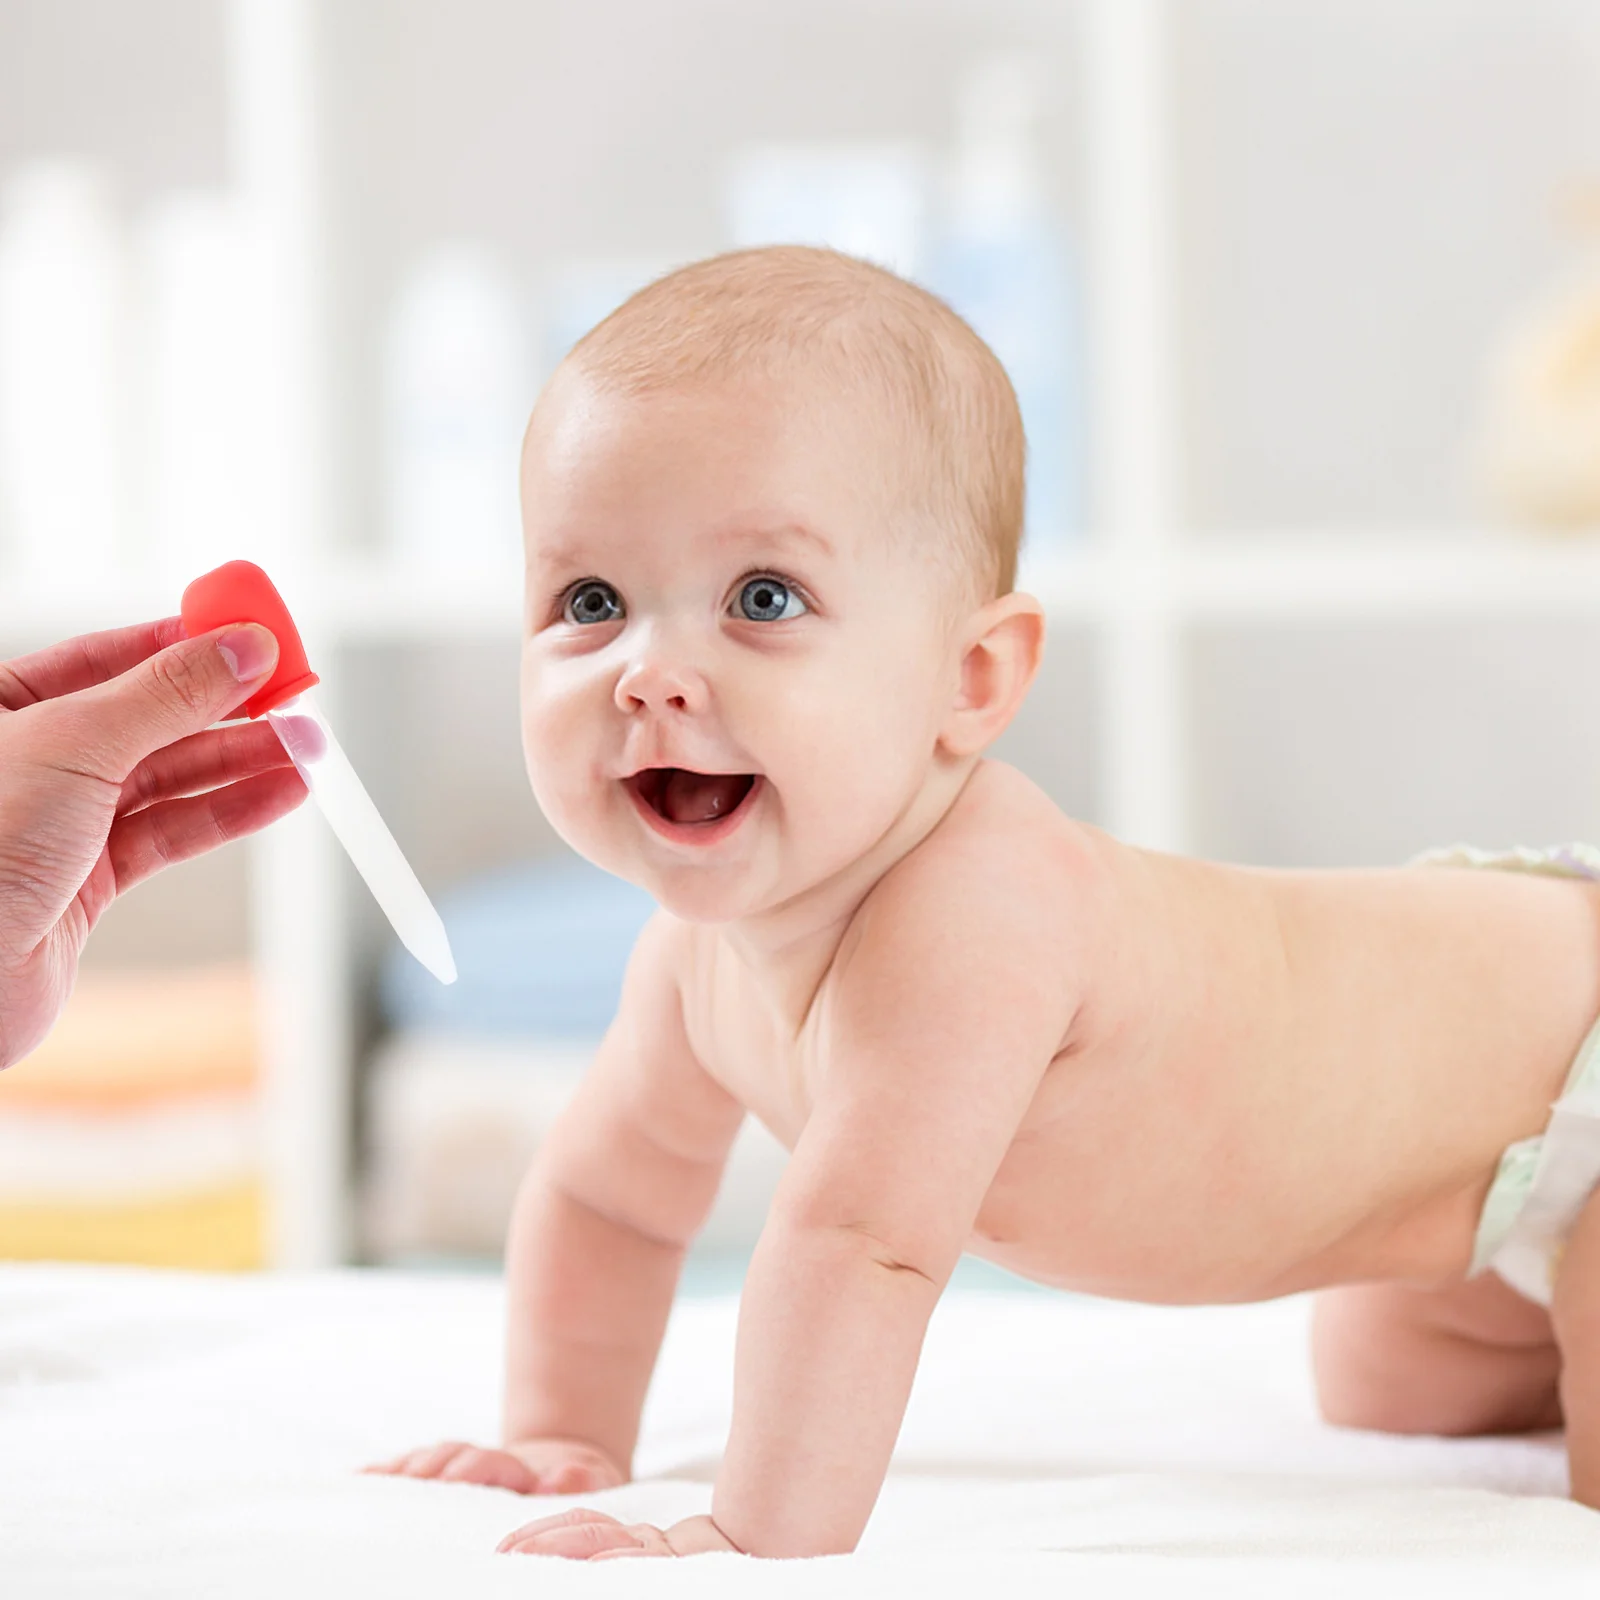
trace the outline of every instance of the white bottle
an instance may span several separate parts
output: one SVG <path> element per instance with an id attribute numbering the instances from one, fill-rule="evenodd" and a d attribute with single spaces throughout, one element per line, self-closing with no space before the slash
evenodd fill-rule
<path id="1" fill-rule="evenodd" d="M 405 564 L 429 568 L 515 575 L 521 558 L 518 488 L 519 443 L 537 390 L 532 345 L 524 308 L 510 276 L 488 252 L 470 243 L 437 247 L 414 268 L 401 287 L 388 332 L 384 366 L 383 439 L 386 531 L 391 550 Z"/>
<path id="2" fill-rule="evenodd" d="M 251 490 L 267 469 L 262 444 L 268 430 L 266 324 L 262 314 L 262 260 L 242 200 L 225 192 L 191 192 L 164 196 L 142 218 L 138 233 L 140 399 L 137 432 L 149 551 L 166 582 L 185 581 L 227 559 L 242 557 L 271 566 L 276 554 L 267 498 Z"/>
<path id="3" fill-rule="evenodd" d="M 1027 555 L 1034 560 L 1058 553 L 1082 530 L 1082 501 L 1077 332 L 1069 261 L 1063 232 L 1051 214 L 1037 145 L 1044 81 L 1038 63 L 1025 55 L 1001 54 L 982 60 L 962 84 L 958 102 L 957 139 L 946 192 L 941 234 L 932 262 L 931 285 L 975 328 L 1005 365 L 1018 397 L 1028 440 Z"/>
<path id="4" fill-rule="evenodd" d="M 916 277 L 922 268 L 928 187 L 927 162 L 919 145 L 902 141 L 850 143 L 754 143 L 737 149 L 729 163 L 723 189 L 728 232 L 736 248 L 785 243 L 821 245 L 879 264 L 906 277 Z"/>
<path id="5" fill-rule="evenodd" d="M 62 160 L 33 163 L 14 174 L 0 199 L 0 527 L 4 528 L 6 567 L 36 582 L 57 587 L 107 580 L 120 557 L 126 495 L 123 255 L 102 175 L 90 165 Z"/>
<path id="6" fill-rule="evenodd" d="M 551 374 L 579 340 L 638 291 L 683 263 L 682 258 L 657 255 L 632 255 L 568 257 L 558 260 L 544 278 L 541 291 L 543 316 L 540 340 L 541 365 L 545 376 Z"/>

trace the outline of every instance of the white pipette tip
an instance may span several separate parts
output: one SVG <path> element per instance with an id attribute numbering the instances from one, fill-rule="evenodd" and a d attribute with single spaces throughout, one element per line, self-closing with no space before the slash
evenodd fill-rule
<path id="1" fill-rule="evenodd" d="M 442 921 L 310 695 L 305 694 L 266 714 L 331 828 L 409 952 L 443 984 L 455 983 L 458 973 Z"/>
<path id="2" fill-rule="evenodd" d="M 409 937 L 402 935 L 402 941 L 411 954 L 442 984 L 449 985 L 458 981 L 458 971 L 443 923 L 435 911 L 431 926 L 415 925 L 408 930 Z"/>

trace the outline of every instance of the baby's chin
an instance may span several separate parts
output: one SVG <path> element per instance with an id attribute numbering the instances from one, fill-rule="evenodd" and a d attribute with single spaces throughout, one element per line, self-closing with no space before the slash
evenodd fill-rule
<path id="1" fill-rule="evenodd" d="M 837 875 L 855 859 L 849 847 L 859 843 L 864 849 L 871 841 L 833 840 L 834 849 L 818 858 L 818 851 L 776 848 L 777 840 L 735 836 L 727 842 L 734 847 L 720 859 L 675 857 L 648 837 L 638 835 L 639 824 L 630 815 L 616 828 L 598 804 L 564 811 L 545 807 L 545 815 L 566 843 L 592 864 L 648 893 L 664 911 L 681 921 L 701 925 L 732 924 L 788 907 Z"/>
<path id="2" fill-rule="evenodd" d="M 677 869 L 651 869 L 632 862 L 627 869 L 608 868 L 649 893 L 661 908 L 680 921 L 705 925 L 730 924 L 761 913 L 779 902 L 783 896 L 758 890 L 749 880 L 748 868 L 742 870 L 690 865 Z"/>
<path id="3" fill-rule="evenodd" d="M 784 902 L 790 895 L 746 862 L 724 865 L 688 862 L 678 866 L 654 862 L 626 850 L 585 847 L 585 842 L 569 836 L 566 842 L 597 867 L 647 892 L 664 911 L 683 922 L 706 925 L 729 924 L 763 913 Z"/>

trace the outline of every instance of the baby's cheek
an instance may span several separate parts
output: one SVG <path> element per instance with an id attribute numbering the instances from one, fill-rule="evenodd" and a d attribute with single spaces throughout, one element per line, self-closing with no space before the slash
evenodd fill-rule
<path id="1" fill-rule="evenodd" d="M 576 736 L 580 731 L 546 709 L 535 711 L 525 707 L 522 727 L 525 768 L 536 801 L 552 825 L 565 836 L 570 823 L 583 815 L 587 793 L 585 749 Z"/>
<path id="2" fill-rule="evenodd" d="M 574 781 L 570 774 L 539 767 L 530 762 L 529 774 L 535 800 L 548 823 L 565 844 L 588 860 L 608 871 L 618 872 L 618 830 L 612 798 L 588 785 Z"/>
<path id="3" fill-rule="evenodd" d="M 848 726 L 841 718 L 815 738 L 804 740 L 797 760 L 786 764 L 783 774 L 775 774 L 791 843 L 800 849 L 807 871 L 821 876 L 840 869 L 872 847 L 903 810 L 914 787 L 903 755 L 895 746 L 894 731 L 858 721 Z"/>

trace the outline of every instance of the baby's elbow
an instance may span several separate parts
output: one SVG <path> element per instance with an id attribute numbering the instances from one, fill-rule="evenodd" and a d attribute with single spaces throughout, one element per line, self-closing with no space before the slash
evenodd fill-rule
<path id="1" fill-rule="evenodd" d="M 908 1274 L 937 1288 L 942 1288 L 943 1280 L 936 1271 L 919 1263 L 912 1251 L 896 1245 L 863 1224 L 846 1224 L 847 1231 L 859 1239 L 868 1260 L 891 1275 Z"/>
<path id="2" fill-rule="evenodd" d="M 959 1252 L 946 1261 L 943 1253 L 923 1240 L 912 1239 L 867 1219 L 851 1219 L 809 1224 L 799 1231 L 818 1241 L 821 1253 L 830 1258 L 839 1258 L 908 1285 L 923 1284 L 941 1292 L 952 1271 Z"/>

